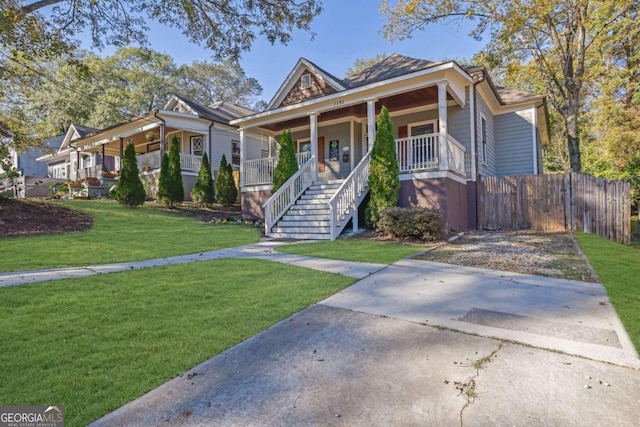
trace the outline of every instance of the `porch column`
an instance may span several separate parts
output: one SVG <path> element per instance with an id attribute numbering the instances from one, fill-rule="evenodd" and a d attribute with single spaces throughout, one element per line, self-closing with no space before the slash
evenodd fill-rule
<path id="1" fill-rule="evenodd" d="M 440 82 L 438 85 L 438 105 L 439 127 L 439 151 L 440 157 L 439 162 L 440 170 L 448 170 L 448 151 L 447 134 L 448 130 L 447 123 L 447 87 L 446 82 Z"/>
<path id="2" fill-rule="evenodd" d="M 310 136 L 311 154 L 315 159 L 314 181 L 317 180 L 318 174 L 318 136 L 317 117 L 317 113 L 309 113 L 310 121 Z"/>
<path id="3" fill-rule="evenodd" d="M 350 122 L 350 169 L 352 170 L 354 169 L 355 161 L 354 156 L 355 158 L 355 143 L 354 139 L 355 135 L 354 122 L 352 119 Z"/>
<path id="4" fill-rule="evenodd" d="M 124 139 L 125 138 L 121 137 L 119 139 L 119 158 L 120 166 L 119 170 L 121 171 L 123 166 L 123 162 L 124 146 Z"/>
<path id="5" fill-rule="evenodd" d="M 164 122 L 160 122 L 160 158 L 162 159 L 165 149 L 166 128 Z"/>
<path id="6" fill-rule="evenodd" d="M 367 128 L 368 138 L 367 151 L 371 150 L 375 142 L 375 105 L 376 99 L 367 99 Z"/>
<path id="7" fill-rule="evenodd" d="M 104 172 L 105 166 L 105 144 L 102 144 L 101 147 L 101 168 Z"/>
<path id="8" fill-rule="evenodd" d="M 246 134 L 245 129 L 239 129 L 240 149 L 240 188 L 243 189 L 245 180 L 244 176 L 245 172 L 246 150 Z"/>

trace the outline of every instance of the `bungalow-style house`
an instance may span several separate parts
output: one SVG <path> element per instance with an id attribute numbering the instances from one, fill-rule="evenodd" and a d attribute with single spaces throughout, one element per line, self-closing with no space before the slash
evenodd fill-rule
<path id="1" fill-rule="evenodd" d="M 138 165 L 148 196 L 154 198 L 157 191 L 162 154 L 169 149 L 169 145 L 174 136 L 179 140 L 182 175 L 186 198 L 190 200 L 190 193 L 197 180 L 203 154 L 207 152 L 213 174 L 218 169 L 223 153 L 232 165 L 240 168 L 240 141 L 237 128 L 229 125 L 230 121 L 249 114 L 254 114 L 252 110 L 227 102 L 219 102 L 210 106 L 203 106 L 187 99 L 174 95 L 163 109 L 155 109 L 144 114 L 84 136 L 74 141 L 73 145 L 84 153 L 99 153 L 98 157 L 103 159 L 113 156 L 115 160 L 113 167 L 106 165 L 96 165 L 97 178 L 101 178 L 105 182 L 105 172 L 110 180 L 121 171 L 121 161 L 127 142 L 133 142 L 137 155 Z M 259 142 L 251 139 L 249 144 L 260 146 Z"/>
<path id="2" fill-rule="evenodd" d="M 370 151 L 374 143 L 377 117 L 382 106 L 387 106 L 393 123 L 401 184 L 399 205 L 407 207 L 410 203 L 442 209 L 448 226 L 463 229 L 476 228 L 476 183 L 479 176 L 488 176 L 542 173 L 541 142 L 549 137 L 545 97 L 495 86 L 482 66 L 462 66 L 454 61 L 435 62 L 394 54 L 377 64 L 345 79 L 337 78 L 308 60 L 301 57 L 264 111 L 231 121 L 240 131 L 242 211 L 245 216 L 264 219 L 266 234 L 274 237 L 316 239 L 336 239 L 350 220 L 354 228 L 358 228 L 358 212 L 367 194 Z M 281 188 L 272 195 L 272 177 L 277 158 L 272 149 L 285 129 L 291 129 L 301 169 Z M 253 135 L 269 138 L 269 156 L 253 145 L 259 138 L 248 138 Z"/>
<path id="3" fill-rule="evenodd" d="M 109 156 L 102 159 L 99 153 L 85 153 L 80 151 L 74 144 L 75 141 L 92 133 L 98 132 L 100 129 L 73 124 L 68 127 L 67 133 L 63 134 L 55 152 L 38 157 L 37 160 L 42 165 L 46 165 L 46 176 L 52 178 L 70 180 L 74 181 L 80 179 L 97 176 L 98 172 L 98 166 L 105 165 L 114 165 L 114 158 Z"/>

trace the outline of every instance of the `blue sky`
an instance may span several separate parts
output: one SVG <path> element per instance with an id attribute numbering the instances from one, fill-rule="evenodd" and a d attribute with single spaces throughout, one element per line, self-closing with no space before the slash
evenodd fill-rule
<path id="1" fill-rule="evenodd" d="M 467 21 L 461 24 L 435 25 L 425 31 L 417 33 L 411 39 L 390 44 L 378 33 L 383 26 L 384 18 L 379 12 L 379 0 L 323 0 L 324 11 L 311 24 L 316 37 L 312 42 L 308 33 L 296 31 L 290 44 L 286 46 L 277 44 L 273 46 L 264 39 L 258 39 L 249 52 L 244 53 L 241 63 L 247 75 L 257 79 L 263 88 L 262 99 L 269 101 L 300 57 L 305 57 L 336 76 L 342 77 L 357 58 L 372 58 L 379 53 L 398 53 L 409 56 L 433 60 L 470 58 L 484 46 L 484 42 L 479 42 L 467 36 L 474 23 Z M 152 49 L 171 55 L 178 64 L 211 59 L 211 54 L 203 48 L 189 43 L 179 30 L 153 24 L 149 37 Z M 102 54 L 109 54 L 109 49 Z"/>

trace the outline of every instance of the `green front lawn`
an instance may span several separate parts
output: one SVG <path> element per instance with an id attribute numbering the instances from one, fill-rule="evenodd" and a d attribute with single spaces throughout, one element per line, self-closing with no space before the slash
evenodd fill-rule
<path id="1" fill-rule="evenodd" d="M 184 217 L 164 212 L 148 205 L 132 209 L 107 200 L 89 201 L 59 201 L 64 206 L 89 214 L 94 218 L 94 225 L 89 231 L 56 235 L 8 238 L 0 240 L 0 271 L 12 271 L 47 268 L 88 265 L 149 259 L 194 253 L 258 242 L 260 235 L 259 230 L 248 226 L 232 225 L 213 225 L 203 223 L 194 218 Z"/>
<path id="2" fill-rule="evenodd" d="M 353 283 L 351 278 L 258 260 L 219 260 L 118 273 L 0 289 L 0 401 L 4 405 L 64 405 L 67 426 L 85 425 L 226 349 L 250 337 L 281 320 Z"/>
<path id="3" fill-rule="evenodd" d="M 323 258 L 384 264 L 391 264 L 399 260 L 426 250 L 424 245 L 374 241 L 356 238 L 342 238 L 331 242 L 306 243 L 282 246 L 277 249 L 279 252 Z"/>
<path id="4" fill-rule="evenodd" d="M 614 307 L 637 350 L 640 351 L 640 246 L 626 246 L 589 234 L 575 233 L 575 236 L 581 247 L 605 288 Z"/>

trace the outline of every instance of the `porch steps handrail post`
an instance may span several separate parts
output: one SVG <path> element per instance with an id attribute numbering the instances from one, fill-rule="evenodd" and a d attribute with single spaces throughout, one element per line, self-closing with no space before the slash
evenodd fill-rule
<path id="1" fill-rule="evenodd" d="M 283 186 L 274 193 L 262 206 L 265 213 L 265 234 L 269 234 L 271 229 L 277 222 L 297 200 L 312 184 L 316 175 L 317 164 L 316 166 L 315 156 L 312 155 L 298 171 L 285 182 Z"/>
<path id="2" fill-rule="evenodd" d="M 368 186 L 369 168 L 371 161 L 371 151 L 369 151 L 358 164 L 345 180 L 329 201 L 330 213 L 330 226 L 331 240 L 335 240 L 340 234 L 350 219 L 355 216 L 357 217 L 357 210 L 359 205 L 366 194 L 366 189 Z M 354 221 L 354 228 L 357 228 L 357 218 Z"/>

